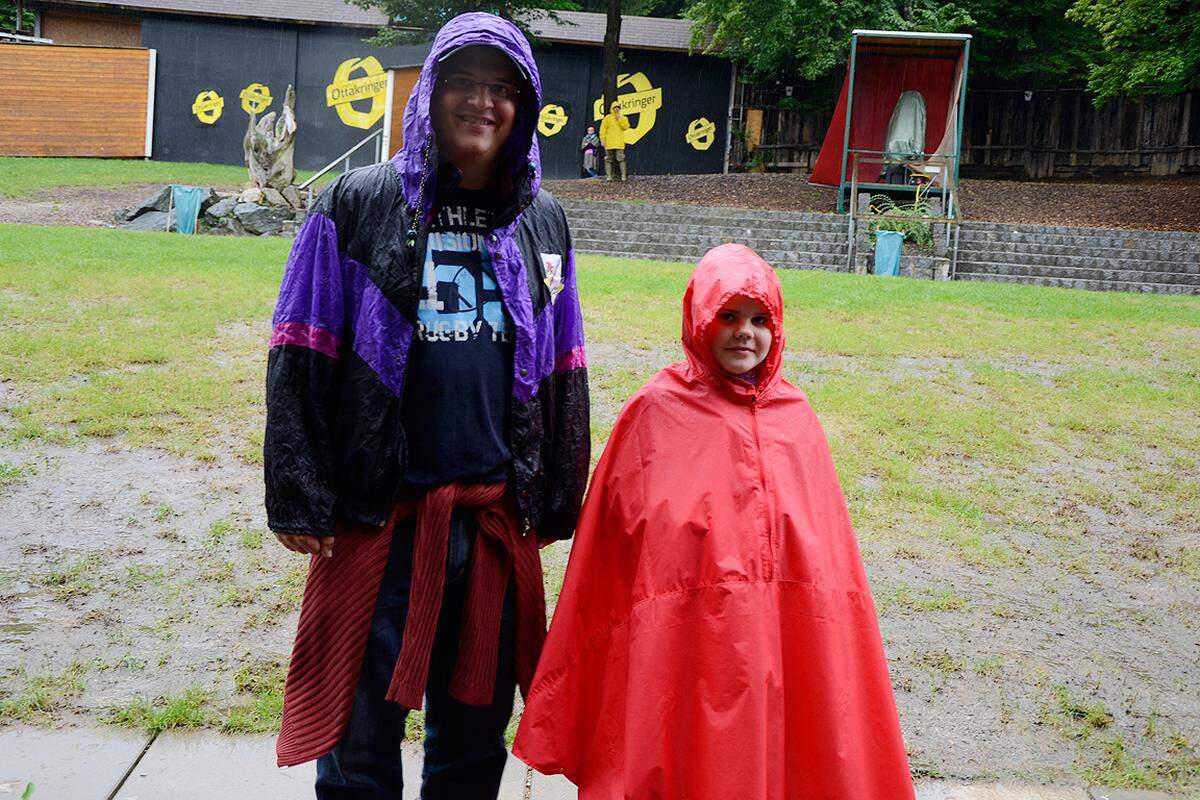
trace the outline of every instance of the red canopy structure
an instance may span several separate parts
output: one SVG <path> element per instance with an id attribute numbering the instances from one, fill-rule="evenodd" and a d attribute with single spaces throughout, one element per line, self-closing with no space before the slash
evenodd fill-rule
<path id="1" fill-rule="evenodd" d="M 859 188 L 904 191 L 906 186 L 883 182 L 881 171 L 890 163 L 907 163 L 919 168 L 922 161 L 937 161 L 942 188 L 934 193 L 944 194 L 948 185 L 956 185 L 961 144 L 963 111 L 971 36 L 966 34 L 857 30 L 852 33 L 848 70 L 833 117 L 810 178 L 812 184 L 839 187 L 838 210 L 843 211 L 856 164 Z M 919 153 L 887 153 L 885 146 L 889 125 L 900 97 L 909 91 L 919 93 L 924 102 L 926 116 L 924 141 L 918 143 Z"/>

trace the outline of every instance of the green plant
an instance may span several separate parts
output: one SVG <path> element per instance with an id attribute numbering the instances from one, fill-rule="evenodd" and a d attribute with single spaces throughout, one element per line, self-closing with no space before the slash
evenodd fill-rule
<path id="1" fill-rule="evenodd" d="M 871 246 L 875 244 L 875 232 L 880 230 L 901 232 L 907 240 L 920 247 L 931 247 L 933 242 L 932 226 L 922 218 L 930 216 L 929 204 L 924 200 L 912 203 L 898 204 L 891 197 L 884 195 L 872 195 L 870 205 L 870 214 L 873 218 L 878 215 L 888 215 L 883 218 L 869 219 L 868 229 Z"/>

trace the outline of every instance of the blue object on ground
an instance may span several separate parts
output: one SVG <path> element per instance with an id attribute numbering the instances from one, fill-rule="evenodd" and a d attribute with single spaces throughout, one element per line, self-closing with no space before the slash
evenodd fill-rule
<path id="1" fill-rule="evenodd" d="M 904 237 L 903 232 L 878 230 L 874 233 L 876 237 L 875 252 L 875 263 L 874 274 L 878 276 L 898 276 L 900 272 L 900 265 L 901 247 Z"/>
<path id="2" fill-rule="evenodd" d="M 172 201 L 174 208 L 175 229 L 178 233 L 194 234 L 203 196 L 203 188 L 172 184 Z"/>

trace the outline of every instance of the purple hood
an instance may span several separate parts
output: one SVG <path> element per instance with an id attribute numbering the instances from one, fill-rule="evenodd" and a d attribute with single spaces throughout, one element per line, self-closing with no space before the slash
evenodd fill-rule
<path id="1" fill-rule="evenodd" d="M 416 208 L 423 171 L 427 173 L 422 216 L 430 212 L 436 189 L 437 160 L 430 106 L 441 60 L 453 51 L 465 46 L 480 45 L 495 47 L 503 52 L 516 64 L 526 80 L 528 91 L 523 91 L 512 133 L 505 148 L 505 163 L 515 185 L 528 180 L 531 198 L 538 192 L 541 178 L 540 158 L 535 134 L 537 118 L 541 105 L 540 77 L 527 39 L 514 24 L 497 16 L 481 12 L 471 12 L 454 17 L 439 30 L 406 107 L 403 126 L 404 143 L 391 161 L 401 177 L 406 201 L 410 207 Z M 424 164 L 428 144 L 431 164 Z"/>

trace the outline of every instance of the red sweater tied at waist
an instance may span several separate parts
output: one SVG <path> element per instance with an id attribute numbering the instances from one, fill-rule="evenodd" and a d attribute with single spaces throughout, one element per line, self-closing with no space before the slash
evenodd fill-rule
<path id="1" fill-rule="evenodd" d="M 416 513 L 410 597 L 400 654 L 385 698 L 411 710 L 422 707 L 434 638 L 442 603 L 451 514 L 456 507 L 474 511 L 476 532 L 469 572 L 466 604 L 450 693 L 464 704 L 490 705 L 495 690 L 502 604 L 510 579 L 515 577 L 516 625 L 516 677 L 523 697 L 529 689 L 545 636 L 546 612 L 537 537 L 521 533 L 504 483 L 471 485 L 451 484 L 430 489 L 420 500 L 397 503 L 385 527 L 355 526 L 339 531 L 332 558 L 312 557 L 287 682 L 277 753 L 279 766 L 297 765 L 329 753 L 341 738 L 350 713 L 375 604 L 396 525 Z"/>

